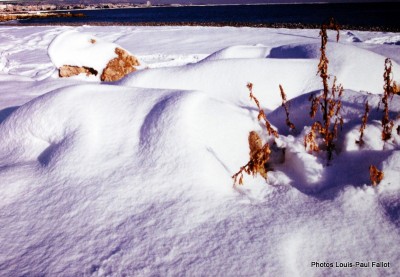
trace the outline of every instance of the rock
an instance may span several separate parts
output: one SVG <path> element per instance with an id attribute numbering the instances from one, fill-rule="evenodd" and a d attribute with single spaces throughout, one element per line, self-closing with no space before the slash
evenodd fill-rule
<path id="1" fill-rule="evenodd" d="M 115 53 L 119 56 L 109 61 L 106 67 L 103 71 L 100 77 L 101 81 L 107 81 L 107 82 L 120 80 L 122 78 L 126 75 L 136 70 L 135 66 L 139 66 L 140 65 L 139 61 L 135 57 L 131 55 L 126 51 L 121 48 L 116 48 Z"/>
<path id="2" fill-rule="evenodd" d="M 87 67 L 81 67 L 75 66 L 65 65 L 59 68 L 59 76 L 62 77 L 69 77 L 78 75 L 82 73 L 87 75 L 88 76 L 92 75 L 97 76 L 98 72 L 95 69 Z"/>

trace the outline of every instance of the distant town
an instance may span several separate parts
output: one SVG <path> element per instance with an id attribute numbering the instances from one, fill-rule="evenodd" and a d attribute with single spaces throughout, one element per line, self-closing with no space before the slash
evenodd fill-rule
<path id="1" fill-rule="evenodd" d="M 0 13 L 13 13 L 34 12 L 55 11 L 59 11 L 91 9 L 107 9 L 130 8 L 142 8 L 151 7 L 152 5 L 150 1 L 147 1 L 141 4 L 125 3 L 107 3 L 85 4 L 40 4 L 40 2 L 37 4 L 12 3 L 6 4 L 0 4 Z"/>

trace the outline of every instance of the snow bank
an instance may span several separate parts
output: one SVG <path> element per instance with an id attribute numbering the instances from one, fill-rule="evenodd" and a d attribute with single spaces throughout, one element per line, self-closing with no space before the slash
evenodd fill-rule
<path id="1" fill-rule="evenodd" d="M 117 44 L 104 41 L 92 35 L 78 32 L 74 30 L 70 30 L 58 35 L 49 46 L 48 53 L 51 60 L 58 69 L 64 65 L 71 65 L 91 67 L 100 72 L 104 69 L 109 61 L 118 56 L 115 52 L 115 48 L 119 47 Z"/>
<path id="2" fill-rule="evenodd" d="M 275 108 L 280 104 L 279 83 L 284 84 L 285 90 L 290 98 L 305 92 L 310 88 L 316 90 L 319 86 L 319 82 L 315 75 L 307 74 L 317 66 L 315 61 L 300 60 L 283 64 L 279 61 L 266 59 L 246 59 L 242 60 L 228 59 L 224 60 L 207 61 L 179 67 L 151 69 L 136 73 L 120 81 L 119 85 L 136 87 L 178 89 L 203 91 L 211 97 L 237 104 L 249 104 L 248 97 L 249 93 L 246 84 L 251 81 L 254 85 L 254 92 L 257 97 L 266 108 Z M 308 83 L 310 87 L 304 88 L 303 83 Z"/>
<path id="3" fill-rule="evenodd" d="M 347 182 L 356 183 L 360 186 L 370 182 L 368 170 L 369 165 L 381 166 L 391 154 L 398 150 L 400 146 L 400 138 L 395 127 L 392 131 L 392 139 L 386 142 L 381 141 L 382 126 L 380 121 L 383 113 L 382 108 L 378 109 L 380 95 L 345 90 L 341 99 L 342 103 L 341 114 L 344 120 L 344 125 L 339 131 L 339 138 L 337 142 L 332 163 L 328 162 L 326 152 L 322 151 L 313 154 L 307 153 L 304 147 L 304 136 L 310 131 L 310 127 L 315 120 L 322 122 L 322 115 L 319 110 L 314 120 L 310 119 L 309 114 L 311 103 L 309 99 L 312 93 L 300 96 L 288 102 L 290 117 L 291 122 L 296 126 L 296 130 L 290 132 L 285 123 L 286 115 L 282 106 L 267 115 L 270 121 L 284 137 L 282 139 L 286 146 L 286 161 L 284 166 L 278 168 L 292 178 L 291 184 L 302 191 L 316 191 L 342 185 Z M 362 147 L 355 142 L 359 140 L 360 135 L 361 119 L 364 114 L 365 104 L 368 100 L 370 111 L 363 139 L 365 143 Z M 391 101 L 390 108 L 390 114 L 395 126 L 399 126 L 400 121 L 395 119 L 395 115 L 400 113 L 400 96 L 394 96 Z M 343 175 L 336 174 L 341 171 Z"/>
<path id="4" fill-rule="evenodd" d="M 175 67 L 151 69 L 133 74 L 120 81 L 120 85 L 136 87 L 195 90 L 200 90 L 215 98 L 241 104 L 248 103 L 248 92 L 245 84 L 251 81 L 254 85 L 254 93 L 266 109 L 273 109 L 279 106 L 281 102 L 278 84 L 282 84 L 289 99 L 311 91 L 315 91 L 321 88 L 321 79 L 316 75 L 318 60 L 318 44 L 305 44 L 303 45 L 291 45 L 271 49 L 268 59 L 263 58 L 267 50 L 262 46 L 236 46 L 220 50 L 198 63 Z M 382 93 L 382 75 L 385 57 L 353 46 L 330 43 L 328 46 L 329 72 L 337 76 L 338 80 L 345 88 L 358 91 L 368 91 L 375 94 Z M 400 72 L 400 68 L 395 62 L 392 70 Z"/>
<path id="5" fill-rule="evenodd" d="M 74 171 L 77 175 L 80 171 L 87 172 L 86 165 L 95 166 L 99 169 L 106 167 L 117 157 L 121 161 L 131 163 L 140 156 L 142 165 L 149 163 L 149 168 L 153 162 L 166 164 L 173 160 L 169 152 L 178 155 L 174 163 L 180 160 L 187 166 L 195 161 L 197 170 L 206 166 L 211 172 L 218 168 L 228 171 L 223 174 L 227 183 L 231 182 L 230 174 L 237 164 L 238 157 L 230 151 L 232 146 L 239 150 L 242 159 L 247 157 L 246 137 L 249 130 L 257 126 L 245 112 L 236 107 L 211 100 L 201 93 L 196 92 L 141 89 L 135 89 L 117 86 L 82 85 L 60 89 L 37 98 L 7 115 L 0 128 L 0 140 L 4 146 L 0 151 L 0 167 L 10 167 L 20 164 L 35 164 L 41 167 Z M 227 145 L 224 141 L 225 135 L 244 139 Z M 219 126 L 225 124 L 226 128 L 222 133 Z M 171 170 L 176 166 L 170 163 Z M 216 111 L 221 116 L 214 116 Z M 204 163 L 204 158 L 211 161 Z M 204 153 L 199 156 L 193 153 Z"/>
<path id="6" fill-rule="evenodd" d="M 372 44 L 383 44 L 396 45 L 400 45 L 400 35 L 396 35 L 382 36 L 369 39 L 365 41 L 365 43 Z"/>
<path id="7" fill-rule="evenodd" d="M 231 46 L 220 50 L 210 55 L 203 60 L 204 61 L 218 60 L 225 59 L 239 59 L 250 58 L 248 59 L 264 58 L 266 57 L 270 49 L 268 47 L 261 45 L 239 45 L 235 46 Z"/>

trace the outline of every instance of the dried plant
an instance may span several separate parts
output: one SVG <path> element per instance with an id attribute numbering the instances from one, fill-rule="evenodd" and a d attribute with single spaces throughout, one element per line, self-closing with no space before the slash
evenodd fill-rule
<path id="1" fill-rule="evenodd" d="M 310 151 L 318 151 L 319 147 L 316 141 L 317 135 L 318 134 L 322 137 L 328 154 L 328 160 L 332 159 L 333 152 L 335 148 L 334 139 L 336 139 L 338 134 L 338 126 L 343 126 L 343 119 L 340 115 L 340 112 L 342 104 L 340 99 L 344 90 L 341 85 L 336 85 L 337 80 L 335 76 L 331 89 L 327 80 L 331 79 L 328 73 L 328 67 L 329 61 L 326 55 L 326 45 L 328 40 L 327 31 L 329 29 L 337 30 L 337 35 L 336 40 L 339 41 L 339 26 L 332 18 L 328 24 L 323 24 L 320 31 L 321 41 L 321 49 L 320 47 L 321 54 L 318 66 L 318 73 L 322 79 L 323 87 L 323 93 L 319 96 L 312 95 L 309 100 L 311 103 L 311 107 L 310 114 L 311 118 L 315 118 L 316 114 L 320 108 L 322 113 L 323 124 L 317 121 L 313 125 L 310 133 L 306 135 L 304 142 L 305 147 Z"/>
<path id="2" fill-rule="evenodd" d="M 311 102 L 311 106 L 310 115 L 311 118 L 315 118 L 316 115 L 318 111 L 320 103 L 320 97 L 315 97 L 313 93 L 309 98 L 308 100 Z"/>
<path id="3" fill-rule="evenodd" d="M 362 124 L 360 128 L 360 136 L 358 140 L 355 142 L 361 146 L 365 145 L 364 144 L 363 135 L 364 135 L 364 131 L 366 127 L 367 122 L 370 110 L 370 108 L 367 101 L 365 105 L 365 110 L 364 114 L 362 118 Z"/>
<path id="4" fill-rule="evenodd" d="M 320 59 L 318 66 L 318 73 L 319 73 L 323 83 L 323 94 L 321 106 L 323 114 L 324 121 L 326 121 L 328 114 L 328 97 L 329 91 L 328 78 L 329 80 L 328 67 L 329 61 L 326 55 L 326 47 L 328 39 L 327 30 L 332 29 L 337 31 L 336 41 L 338 41 L 340 33 L 339 30 L 339 26 L 332 17 L 329 24 L 322 24 L 320 32 L 321 42 L 321 46 L 320 50 L 321 54 Z"/>
<path id="5" fill-rule="evenodd" d="M 254 131 L 250 131 L 248 139 L 249 144 L 250 152 L 249 151 L 250 158 L 249 162 L 245 165 L 241 167 L 239 171 L 232 176 L 234 180 L 234 184 L 243 185 L 243 171 L 249 175 L 253 175 L 260 174 L 263 178 L 267 179 L 267 163 L 269 159 L 271 151 L 268 142 L 263 145 L 262 140 L 258 134 Z"/>
<path id="6" fill-rule="evenodd" d="M 304 145 L 307 151 L 313 152 L 317 152 L 319 151 L 319 147 L 317 141 L 316 142 L 317 136 L 317 135 L 322 127 L 323 126 L 319 123 L 321 122 L 314 122 L 314 123 L 311 128 L 311 131 L 305 136 L 304 141 Z"/>
<path id="7" fill-rule="evenodd" d="M 369 169 L 370 175 L 370 179 L 372 183 L 373 186 L 377 186 L 382 180 L 384 178 L 384 174 L 383 172 L 378 170 L 374 165 L 370 165 Z"/>
<path id="8" fill-rule="evenodd" d="M 385 69 L 383 77 L 384 77 L 384 92 L 381 101 L 383 105 L 383 114 L 381 122 L 382 128 L 383 126 L 382 135 L 382 140 L 386 141 L 390 139 L 392 131 L 394 124 L 392 120 L 390 120 L 389 113 L 389 98 L 393 96 L 394 94 L 394 90 L 392 68 L 392 63 L 391 61 L 388 57 L 385 61 Z"/>
<path id="9" fill-rule="evenodd" d="M 286 116 L 286 125 L 290 128 L 288 129 L 293 130 L 295 129 L 295 125 L 290 121 L 289 116 L 289 106 L 287 102 L 287 98 L 283 88 L 282 85 L 279 85 L 282 101 L 282 107 L 284 108 Z"/>
<path id="10" fill-rule="evenodd" d="M 273 135 L 274 137 L 278 138 L 279 136 L 278 132 L 274 129 L 273 128 L 271 124 L 268 120 L 263 110 L 260 105 L 259 101 L 258 100 L 254 95 L 253 92 L 253 84 L 248 82 L 247 87 L 249 89 L 250 95 L 250 99 L 254 101 L 257 106 L 259 113 L 257 117 L 260 122 L 262 118 L 265 122 L 265 125 L 268 133 L 269 135 Z"/>
<path id="11" fill-rule="evenodd" d="M 243 185 L 243 174 L 246 173 L 254 176 L 260 174 L 263 178 L 267 179 L 267 163 L 270 157 L 271 150 L 267 141 L 264 145 L 259 135 L 254 130 L 249 133 L 248 141 L 250 150 L 249 154 L 250 158 L 248 163 L 240 168 L 240 170 L 231 177 L 234 179 L 234 184 Z M 257 107 L 259 112 L 257 117 L 259 121 L 264 120 L 265 124 L 268 134 L 278 138 L 279 136 L 278 132 L 274 129 L 273 129 L 271 124 L 268 120 L 258 100 L 253 93 L 253 84 L 248 82 L 247 87 L 250 93 L 250 99 L 254 101 Z"/>
<path id="12" fill-rule="evenodd" d="M 394 94 L 395 94 L 399 95 L 400 93 L 400 84 L 398 84 L 398 83 L 394 81 L 393 84 L 393 88 Z"/>

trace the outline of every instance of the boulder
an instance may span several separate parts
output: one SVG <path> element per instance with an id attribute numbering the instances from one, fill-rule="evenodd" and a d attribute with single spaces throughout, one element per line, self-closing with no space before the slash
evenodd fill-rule
<path id="1" fill-rule="evenodd" d="M 98 72 L 95 69 L 87 67 L 72 66 L 68 65 L 64 65 L 59 68 L 59 76 L 62 77 L 68 77 L 75 76 L 80 74 L 84 74 L 87 76 L 88 76 L 92 75 L 97 76 Z"/>
<path id="2" fill-rule="evenodd" d="M 126 75 L 136 70 L 135 66 L 140 66 L 138 59 L 128 53 L 128 52 L 121 48 L 116 48 L 115 53 L 119 56 L 109 61 L 106 67 L 103 71 L 100 77 L 101 81 L 106 81 L 108 82 L 120 80 L 122 78 Z"/>
<path id="3" fill-rule="evenodd" d="M 89 34 L 85 33 L 80 33 L 76 31 L 67 31 L 57 36 L 49 46 L 48 53 L 54 65 L 58 68 L 59 77 L 69 77 L 83 74 L 87 76 L 92 76 L 101 81 L 111 82 L 119 80 L 128 74 L 136 70 L 140 63 L 138 59 L 132 55 L 129 51 L 114 43 L 104 41 Z"/>

